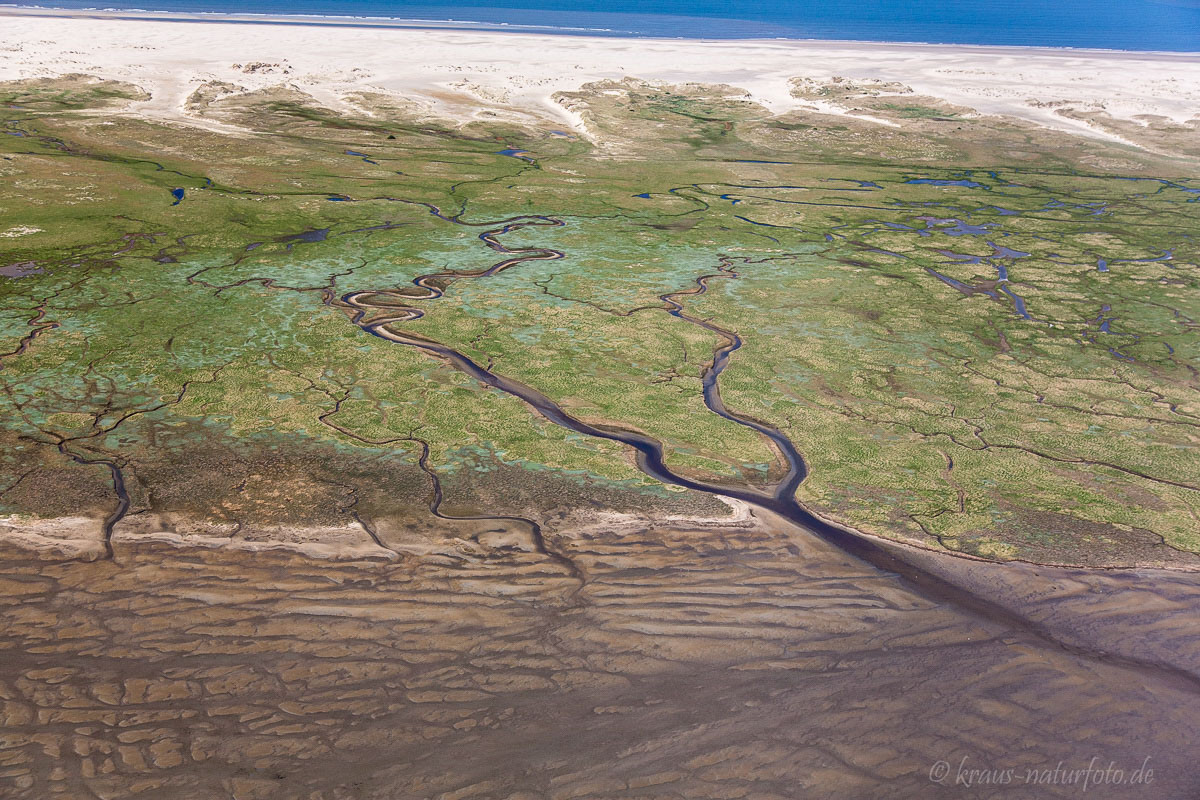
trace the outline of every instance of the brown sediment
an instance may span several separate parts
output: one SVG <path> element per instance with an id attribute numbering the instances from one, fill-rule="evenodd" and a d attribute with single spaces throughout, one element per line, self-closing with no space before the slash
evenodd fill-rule
<path id="1" fill-rule="evenodd" d="M 762 511 L 728 521 L 659 523 L 633 515 L 562 524 L 546 531 L 589 578 L 574 599 L 565 596 L 563 571 L 539 553 L 511 549 L 445 559 L 435 551 L 402 559 L 315 560 L 284 551 L 199 548 L 118 535 L 118 561 L 31 561 L 5 550 L 0 718 L 6 762 L 0 793 L 21 800 L 54 796 L 186 798 L 491 798 L 959 797 L 962 791 L 929 782 L 936 762 L 1016 770 L 1022 790 L 1026 769 L 1085 768 L 1094 755 L 1131 772 L 1149 758 L 1156 776 L 1150 785 L 1092 785 L 1091 797 L 1184 800 L 1200 788 L 1191 747 L 1200 731 L 1200 693 L 1158 671 L 1138 673 L 1041 644 L 922 597 L 893 575 L 870 570 L 841 551 Z M 1200 598 L 1195 577 L 1167 572 L 1114 573 L 991 564 L 909 552 L 924 567 L 1041 623 L 1067 643 L 1190 670 L 1200 663 L 1191 609 Z M 1078 797 L 1077 785 L 1037 785 L 1035 795 L 984 791 L 983 796 Z"/>

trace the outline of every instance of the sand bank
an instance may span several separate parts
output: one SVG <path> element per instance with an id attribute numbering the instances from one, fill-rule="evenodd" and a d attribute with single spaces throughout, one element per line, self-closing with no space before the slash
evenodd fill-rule
<path id="1" fill-rule="evenodd" d="M 1124 120 L 1156 115 L 1183 122 L 1200 115 L 1200 61 L 1183 54 L 813 41 L 628 39 L 392 27 L 368 24 L 296 24 L 288 19 L 244 21 L 231 17 L 91 12 L 37 12 L 7 9 L 0 35 L 0 81 L 82 72 L 136 83 L 153 96 L 137 109 L 150 116 L 187 121 L 183 100 L 206 81 L 225 81 L 249 89 L 289 83 L 337 109 L 349 92 L 375 91 L 428 98 L 435 105 L 455 96 L 480 105 L 518 109 L 578 128 L 578 121 L 551 98 L 593 80 L 631 77 L 672 83 L 693 82 L 732 85 L 776 113 L 815 103 L 792 96 L 788 81 L 796 77 L 826 80 L 834 76 L 899 82 L 926 94 L 985 113 L 1011 116 L 1096 137 L 1117 137 L 1059 111 L 1104 112 Z M 821 111 L 838 111 L 837 105 L 821 103 Z"/>

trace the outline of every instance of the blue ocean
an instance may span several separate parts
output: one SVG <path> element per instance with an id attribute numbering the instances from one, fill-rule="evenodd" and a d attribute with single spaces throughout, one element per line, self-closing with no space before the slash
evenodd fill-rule
<path id="1" fill-rule="evenodd" d="M 445 4 L 413 4 L 391 0 L 154 0 L 134 0 L 125 5 L 107 5 L 91 0 L 36 0 L 24 3 L 0 3 L 78 9 L 115 8 L 185 12 L 354 17 L 357 24 L 370 24 L 372 19 L 449 23 L 454 27 L 534 31 L 565 34 L 637 37 L 819 39 L 1200 52 L 1200 0 L 945 0 L 939 3 L 916 0 L 741 0 L 513 0 L 509 2 L 460 0 Z"/>

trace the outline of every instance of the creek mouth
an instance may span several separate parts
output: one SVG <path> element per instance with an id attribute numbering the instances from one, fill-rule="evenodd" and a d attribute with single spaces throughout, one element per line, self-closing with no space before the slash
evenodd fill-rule
<path id="1" fill-rule="evenodd" d="M 563 220 L 541 215 L 520 216 L 492 222 L 466 222 L 459 215 L 449 216 L 431 204 L 400 200 L 424 207 L 434 216 L 457 225 L 487 228 L 477 238 L 507 258 L 485 269 L 463 272 L 446 271 L 421 275 L 405 287 L 348 292 L 334 301 L 360 329 L 384 341 L 416 348 L 446 362 L 482 384 L 523 401 L 546 420 L 581 435 L 621 443 L 634 450 L 636 464 L 643 473 L 663 483 L 704 493 L 736 499 L 788 522 L 879 571 L 897 576 L 914 592 L 928 601 L 952 606 L 974 618 L 1079 657 L 1154 676 L 1189 691 L 1200 693 L 1200 673 L 1162 660 L 1145 660 L 1081 642 L 1066 642 L 1045 627 L 1000 603 L 970 591 L 944 576 L 947 571 L 929 567 L 928 558 L 913 559 L 911 549 L 896 543 L 886 543 L 820 518 L 796 500 L 795 493 L 809 473 L 804 457 L 781 430 L 728 409 L 721 398 L 719 377 L 744 341 L 737 333 L 688 314 L 677 298 L 705 293 L 712 279 L 736 279 L 732 258 L 722 257 L 718 272 L 698 277 L 693 288 L 660 295 L 663 311 L 722 339 L 701 374 L 704 403 L 710 412 L 767 437 L 786 464 L 786 472 L 770 491 L 714 484 L 678 474 L 666 464 L 663 444 L 645 434 L 616 426 L 592 424 L 576 418 L 540 391 L 485 367 L 458 350 L 428 338 L 404 332 L 398 325 L 420 318 L 425 313 L 410 302 L 440 299 L 451 281 L 489 277 L 527 261 L 562 259 L 566 253 L 548 248 L 508 248 L 496 237 L 532 226 L 563 226 Z M 562 563 L 566 557 L 547 550 L 538 524 L 530 519 L 508 516 L 470 518 L 520 521 L 532 527 L 540 552 Z M 432 480 L 436 497 L 430 509 L 440 517 L 441 488 L 428 464 L 428 445 L 423 445 L 422 467 Z M 582 581 L 582 574 L 572 565 L 571 574 Z"/>

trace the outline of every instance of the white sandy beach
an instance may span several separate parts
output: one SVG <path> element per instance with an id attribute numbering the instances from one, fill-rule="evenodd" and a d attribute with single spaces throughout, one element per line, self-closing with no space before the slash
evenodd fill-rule
<path id="1" fill-rule="evenodd" d="M 518 109 L 579 129 L 578 120 L 551 99 L 554 92 L 574 90 L 592 80 L 630 76 L 653 81 L 730 84 L 776 113 L 814 104 L 791 96 L 788 82 L 792 77 L 871 79 L 900 82 L 913 90 L 985 113 L 1007 115 L 1090 136 L 1116 138 L 1113 134 L 1056 113 L 1059 108 L 1101 112 L 1127 119 L 1156 114 L 1182 123 L 1200 115 L 1200 59 L 1180 54 L 931 45 L 765 40 L 717 41 L 603 38 L 371 26 L 273 24 L 150 15 L 153 19 L 97 12 L 29 12 L 13 9 L 0 12 L 0 80 L 82 73 L 134 82 L 153 96 L 137 110 L 151 116 L 194 123 L 182 107 L 186 97 L 205 81 L 225 81 L 250 90 L 278 84 L 292 85 L 337 109 L 347 93 L 373 91 L 427 98 L 461 114 L 487 107 Z M 243 67 L 255 63 L 274 65 L 248 72 Z M 844 111 L 822 102 L 822 111 Z"/>

